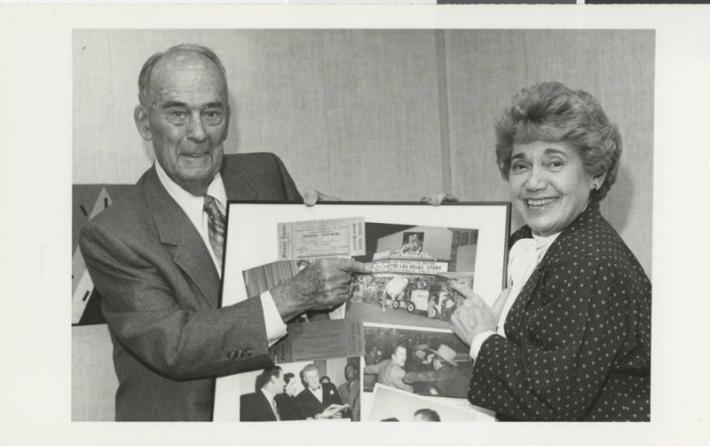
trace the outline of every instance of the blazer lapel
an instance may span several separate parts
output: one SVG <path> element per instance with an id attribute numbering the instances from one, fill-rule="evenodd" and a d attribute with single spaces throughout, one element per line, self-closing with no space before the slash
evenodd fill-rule
<path id="1" fill-rule="evenodd" d="M 530 305 L 536 289 L 547 267 L 553 258 L 563 253 L 567 247 L 577 245 L 581 233 L 585 232 L 589 227 L 593 227 L 597 218 L 601 218 L 598 209 L 598 203 L 592 201 L 585 210 L 566 228 L 560 234 L 552 244 L 543 258 L 537 266 L 519 294 L 511 309 L 505 322 L 505 332 L 508 337 L 522 335 L 525 321 L 535 315 L 535 311 L 527 311 Z M 545 305 L 541 301 L 535 305 Z"/>
<path id="2" fill-rule="evenodd" d="M 173 260 L 196 285 L 202 293 L 201 300 L 211 308 L 218 308 L 220 279 L 210 255 L 199 234 L 180 207 L 169 195 L 160 182 L 154 169 L 152 167 L 144 177 L 147 204 L 154 220 L 158 234 L 162 243 L 173 247 Z"/>
<path id="3" fill-rule="evenodd" d="M 554 241 L 540 262 L 534 269 L 532 274 L 523 287 L 510 310 L 505 322 L 505 332 L 508 338 L 523 334 L 523 329 L 526 319 L 530 318 L 534 313 L 529 311 L 529 307 L 538 285 L 542 277 L 547 266 L 554 255 L 560 241 L 564 234 L 560 234 L 557 240 Z"/>
<path id="4" fill-rule="evenodd" d="M 542 261 L 535 269 L 532 274 L 523 287 L 512 306 L 504 323 L 505 332 L 507 337 L 512 339 L 523 334 L 523 326 L 527 308 L 532 298 L 535 289 L 541 275 L 541 271 Z"/>

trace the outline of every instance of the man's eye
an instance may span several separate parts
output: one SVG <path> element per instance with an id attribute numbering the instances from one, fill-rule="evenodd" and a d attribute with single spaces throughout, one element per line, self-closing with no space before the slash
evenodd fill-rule
<path id="1" fill-rule="evenodd" d="M 168 111 L 168 116 L 173 119 L 185 119 L 187 116 L 187 112 L 180 110 L 172 110 Z"/>
<path id="2" fill-rule="evenodd" d="M 224 117 L 224 113 L 220 110 L 216 109 L 208 109 L 203 112 L 202 115 L 204 122 L 210 125 L 216 125 L 221 123 Z"/>

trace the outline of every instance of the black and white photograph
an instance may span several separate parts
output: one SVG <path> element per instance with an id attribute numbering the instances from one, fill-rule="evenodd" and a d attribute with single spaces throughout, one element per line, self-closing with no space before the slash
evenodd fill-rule
<path id="1" fill-rule="evenodd" d="M 273 365 L 260 370 L 239 375 L 240 384 L 239 403 L 239 420 L 243 422 L 308 420 L 313 421 L 360 421 L 359 357 L 352 357 L 289 363 Z"/>
<path id="2" fill-rule="evenodd" d="M 246 288 L 247 298 L 252 298 L 257 297 L 272 288 L 283 280 L 287 280 L 292 278 L 300 271 L 304 269 L 310 262 L 303 260 L 280 260 L 271 263 L 251 268 L 247 270 L 243 271 L 244 281 Z"/>
<path id="3" fill-rule="evenodd" d="M 424 236 L 424 232 L 405 231 L 402 235 L 403 237 L 401 250 L 403 254 L 416 254 L 421 253 Z"/>
<path id="4" fill-rule="evenodd" d="M 378 384 L 375 384 L 372 399 L 372 404 L 370 410 L 365 419 L 367 421 L 392 422 L 494 422 L 494 418 L 491 414 L 474 410 L 470 408 L 455 407 L 436 400 Z"/>
<path id="5" fill-rule="evenodd" d="M 214 442 L 262 443 L 433 444 L 702 444 L 709 418 L 706 398 L 710 361 L 697 345 L 708 337 L 709 287 L 703 280 L 710 243 L 705 226 L 709 156 L 703 132 L 710 113 L 710 9 L 705 5 L 298 5 L 72 4 L 33 6 L 3 2 L 0 12 L 3 53 L 0 88 L 2 118 L 2 274 L 7 358 L 3 439 L 9 444 L 196 444 L 208 429 Z M 322 232 L 340 243 L 327 259 L 298 263 L 291 277 L 282 277 L 265 265 L 311 258 L 299 243 L 313 234 L 301 231 L 289 250 L 279 250 L 278 224 L 335 219 L 399 226 L 385 249 L 372 248 L 372 258 L 352 254 L 359 240 Z M 357 423 L 342 395 L 300 422 L 240 422 L 242 401 L 256 419 L 270 414 L 254 402 L 263 395 L 275 420 L 291 417 L 289 405 L 274 408 L 266 394 L 300 394 L 301 372 L 311 362 L 322 390 L 357 376 L 362 421 L 377 409 L 370 423 Z M 477 230 L 471 271 L 435 272 L 424 279 L 373 283 L 377 268 L 403 261 L 449 262 L 432 253 L 430 227 Z M 449 334 L 453 342 L 415 337 L 405 350 L 383 342 L 366 348 L 363 326 Z M 370 367 L 388 360 L 421 368 L 411 391 L 384 385 Z M 437 404 L 489 416 L 490 423 L 395 427 L 384 422 L 451 420 Z M 429 377 L 441 366 L 465 370 L 467 390 L 461 397 L 444 397 Z M 269 279 L 248 291 L 244 272 L 259 267 Z M 317 321 L 310 315 L 344 308 L 343 319 Z M 353 291 L 369 287 L 378 292 L 357 297 Z"/>
<path id="6" fill-rule="evenodd" d="M 382 325 L 363 323 L 363 332 L 365 353 L 363 371 L 363 392 L 372 392 L 376 384 L 392 387 L 412 393 L 430 396 L 438 396 L 450 398 L 466 398 L 473 365 L 468 353 L 468 347 L 451 331 Z"/>
<path id="7" fill-rule="evenodd" d="M 277 392 L 282 384 L 269 348 L 289 336 L 288 323 L 310 312 L 364 304 L 348 292 L 355 276 L 375 274 L 377 266 L 406 261 L 448 266 L 431 277 L 473 272 L 473 276 L 444 282 L 399 280 L 355 316 L 357 321 L 394 324 L 406 317 L 409 328 L 366 328 L 364 354 L 380 359 L 362 366 L 365 393 L 377 382 L 434 398 L 455 398 L 493 412 L 499 421 L 651 421 L 651 312 L 655 40 L 654 29 L 343 29 L 75 29 L 72 33 L 73 187 L 132 185 L 97 214 L 85 204 L 77 244 L 75 297 L 89 308 L 100 308 L 101 324 L 72 326 L 72 420 L 169 421 L 239 419 L 235 383 L 254 373 L 244 392 L 257 394 L 257 383 Z M 401 227 L 376 239 L 371 258 L 333 258 L 315 262 L 256 297 L 248 294 L 243 271 L 278 259 L 278 223 L 353 217 Z M 438 243 L 433 227 L 467 231 L 459 242 Z M 327 407 L 320 412 L 325 420 L 347 415 Z M 445 369 L 453 378 L 437 380 Z"/>
<path id="8" fill-rule="evenodd" d="M 449 287 L 449 281 L 453 280 L 473 290 L 478 230 L 472 229 L 437 227 L 417 227 L 365 222 L 366 255 L 354 259 L 372 264 L 372 274 L 355 274 L 351 283 L 350 306 L 362 304 L 378 306 L 381 311 L 400 310 L 438 320 L 448 321 L 462 300 L 461 296 Z"/>

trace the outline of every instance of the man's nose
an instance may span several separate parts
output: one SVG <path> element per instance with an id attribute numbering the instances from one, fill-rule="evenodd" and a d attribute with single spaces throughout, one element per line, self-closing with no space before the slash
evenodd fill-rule
<path id="1" fill-rule="evenodd" d="M 207 136 L 207 132 L 205 130 L 200 111 L 194 111 L 191 115 L 191 117 L 187 125 L 187 136 L 191 139 L 198 142 L 202 142 L 206 140 Z"/>

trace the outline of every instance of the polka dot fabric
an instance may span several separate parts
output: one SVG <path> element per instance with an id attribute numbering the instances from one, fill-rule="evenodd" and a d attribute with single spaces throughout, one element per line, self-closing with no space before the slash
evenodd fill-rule
<path id="1" fill-rule="evenodd" d="M 495 334 L 484 342 L 476 361 L 469 391 L 469 400 L 474 404 L 494 410 L 502 419 L 547 420 L 649 421 L 650 417 L 650 327 L 651 285 L 640 264 L 616 232 L 599 213 L 598 205 L 593 203 L 557 238 L 522 289 L 505 322 L 506 338 Z M 512 240 L 531 236 L 529 228 L 525 227 L 512 236 Z"/>

